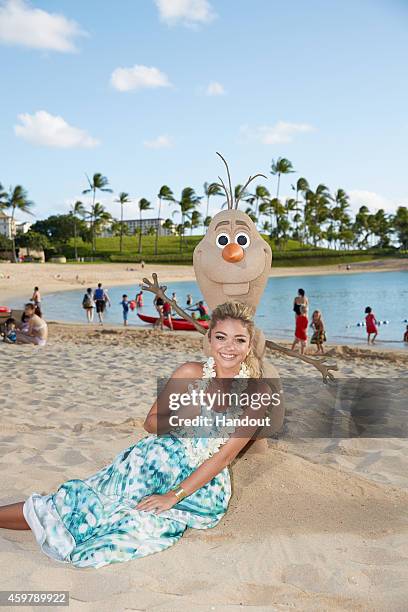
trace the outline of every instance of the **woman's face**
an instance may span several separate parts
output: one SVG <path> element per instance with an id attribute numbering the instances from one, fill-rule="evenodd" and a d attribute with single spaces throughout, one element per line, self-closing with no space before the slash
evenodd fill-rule
<path id="1" fill-rule="evenodd" d="M 248 330 L 244 324 L 240 321 L 232 319 L 228 319 L 223 321 L 219 321 L 211 331 L 210 342 L 210 350 L 216 364 L 223 370 L 239 370 L 240 364 L 245 360 L 250 348 L 250 335 Z"/>
<path id="2" fill-rule="evenodd" d="M 25 307 L 24 312 L 25 315 L 30 318 L 33 316 L 35 311 L 31 308 L 29 307 Z"/>

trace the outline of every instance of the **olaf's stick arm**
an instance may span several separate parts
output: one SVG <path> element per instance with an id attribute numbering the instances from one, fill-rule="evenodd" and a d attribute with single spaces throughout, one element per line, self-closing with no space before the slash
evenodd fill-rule
<path id="1" fill-rule="evenodd" d="M 177 313 L 180 316 L 194 325 L 195 329 L 205 336 L 208 331 L 178 305 L 177 302 L 166 296 L 165 291 L 167 290 L 167 286 L 163 285 L 159 285 L 158 280 L 157 273 L 152 273 L 153 282 L 146 278 L 143 278 L 143 283 L 142 288 L 143 290 L 151 292 L 165 301 L 168 302 Z"/>
<path id="2" fill-rule="evenodd" d="M 323 382 L 326 383 L 330 380 L 332 381 L 336 379 L 335 378 L 330 370 L 338 370 L 337 364 L 330 365 L 326 365 L 323 363 L 327 360 L 328 356 L 324 356 L 319 358 L 315 358 L 300 354 L 287 348 L 280 345 L 270 340 L 266 340 L 265 345 L 271 349 L 276 350 L 289 356 L 295 357 L 317 368 L 321 373 L 323 377 Z"/>

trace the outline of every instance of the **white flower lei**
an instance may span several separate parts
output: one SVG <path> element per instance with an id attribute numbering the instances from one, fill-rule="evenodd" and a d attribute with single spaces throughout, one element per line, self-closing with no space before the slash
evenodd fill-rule
<path id="1" fill-rule="evenodd" d="M 220 447 L 228 441 L 231 433 L 235 431 L 235 426 L 225 426 L 219 428 L 220 437 L 209 437 L 204 446 L 198 444 L 194 444 L 194 438 L 191 437 L 191 429 L 188 431 L 182 427 L 177 428 L 177 432 L 185 447 L 191 465 L 198 466 L 219 451 Z M 203 365 L 203 374 L 202 378 L 189 385 L 187 389 L 191 392 L 195 386 L 198 391 L 206 389 L 212 378 L 216 377 L 215 365 L 215 361 L 213 357 L 209 357 Z M 236 394 L 238 398 L 240 394 L 247 386 L 247 380 L 250 376 L 249 368 L 242 361 L 239 373 L 235 376 L 231 386 L 231 394 Z M 232 415 L 236 418 L 242 414 L 243 409 L 239 404 L 229 408 L 223 413 L 226 419 Z"/>

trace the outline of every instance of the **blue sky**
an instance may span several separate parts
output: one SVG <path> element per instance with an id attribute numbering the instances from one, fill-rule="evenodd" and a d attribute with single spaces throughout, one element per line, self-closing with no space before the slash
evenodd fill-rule
<path id="1" fill-rule="evenodd" d="M 321 181 L 334 190 L 341 186 L 351 195 L 353 208 L 364 203 L 374 210 L 383 205 L 390 212 L 399 204 L 408 204 L 407 170 L 408 114 L 407 49 L 408 4 L 402 0 L 294 0 L 290 3 L 272 0 L 86 0 L 54 0 L 46 1 L 0 0 L 0 61 L 2 92 L 0 120 L 1 155 L 0 181 L 6 186 L 22 183 L 35 203 L 36 218 L 66 211 L 86 187 L 85 173 L 103 172 L 116 193 L 126 190 L 136 200 L 142 196 L 156 203 L 155 195 L 162 184 L 168 184 L 178 195 L 184 186 L 192 186 L 201 194 L 204 181 L 214 181 L 223 170 L 214 152 L 220 150 L 230 163 L 234 183 L 242 183 L 250 173 L 262 172 L 270 176 L 265 184 L 274 191 L 276 181 L 269 173 L 272 158 L 289 157 L 298 173 L 283 182 L 282 195 L 290 195 L 290 182 L 304 175 L 313 187 Z M 113 214 L 119 214 L 111 196 L 102 200 Z M 136 205 L 128 205 L 126 217 L 137 216 Z M 211 210 L 219 210 L 215 198 Z"/>

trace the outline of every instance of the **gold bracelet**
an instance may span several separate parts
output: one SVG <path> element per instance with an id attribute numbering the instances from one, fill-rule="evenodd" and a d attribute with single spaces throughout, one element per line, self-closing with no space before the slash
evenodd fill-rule
<path id="1" fill-rule="evenodd" d="M 187 495 L 186 491 L 180 486 L 179 487 L 173 490 L 173 492 L 175 495 L 178 501 L 179 501 L 186 497 Z"/>

